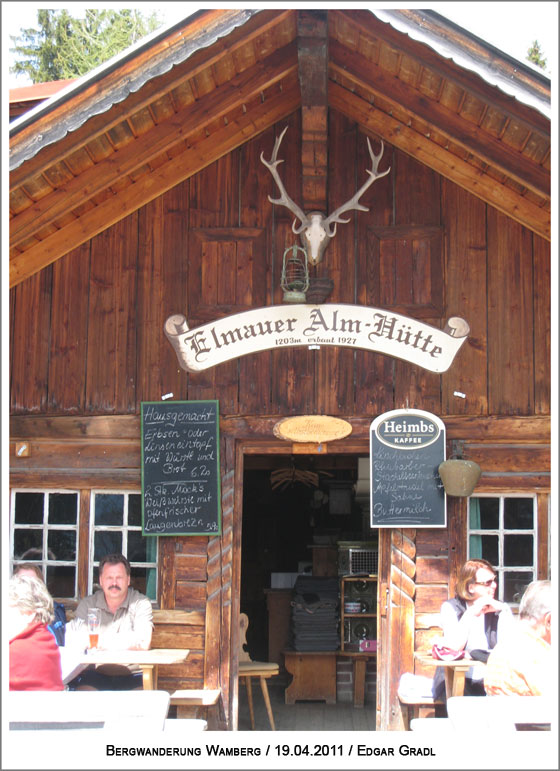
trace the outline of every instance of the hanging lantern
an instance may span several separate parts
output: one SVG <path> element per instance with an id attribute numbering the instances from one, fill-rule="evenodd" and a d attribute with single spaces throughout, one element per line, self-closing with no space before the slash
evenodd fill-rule
<path id="1" fill-rule="evenodd" d="M 283 263 L 281 279 L 281 287 L 284 293 L 283 302 L 288 303 L 306 303 L 306 293 L 309 286 L 309 279 L 306 254 L 303 248 L 295 245 L 286 249 L 283 256 Z M 298 252 L 302 252 L 303 258 L 298 257 Z"/>
<path id="2" fill-rule="evenodd" d="M 439 465 L 438 472 L 444 487 L 446 494 L 457 497 L 469 497 L 472 493 L 482 473 L 479 465 L 473 461 L 465 460 L 461 458 L 446 460 Z"/>

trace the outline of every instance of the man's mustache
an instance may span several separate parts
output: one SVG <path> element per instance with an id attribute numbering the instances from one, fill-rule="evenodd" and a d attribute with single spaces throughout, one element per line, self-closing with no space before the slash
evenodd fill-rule
<path id="1" fill-rule="evenodd" d="M 108 587 L 110 589 L 115 589 L 120 590 L 120 585 L 115 584 Z"/>

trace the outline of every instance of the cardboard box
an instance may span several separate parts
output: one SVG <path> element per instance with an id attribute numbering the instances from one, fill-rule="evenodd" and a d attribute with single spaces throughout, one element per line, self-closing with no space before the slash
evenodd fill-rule
<path id="1" fill-rule="evenodd" d="M 296 580 L 299 574 L 296 572 L 292 573 L 284 572 L 271 572 L 271 588 L 278 589 L 293 588 Z"/>

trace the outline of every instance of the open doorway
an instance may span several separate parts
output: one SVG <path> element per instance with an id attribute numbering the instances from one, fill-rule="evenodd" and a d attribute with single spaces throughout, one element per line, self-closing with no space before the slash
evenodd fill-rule
<path id="1" fill-rule="evenodd" d="M 271 589 L 290 589 L 298 574 L 339 577 L 339 543 L 371 543 L 377 541 L 377 531 L 369 528 L 369 501 L 356 495 L 358 476 L 358 454 L 324 455 L 245 455 L 244 471 L 240 611 L 248 614 L 247 646 L 252 659 L 281 662 L 280 651 L 286 640 L 288 619 L 280 612 L 279 629 L 271 619 L 269 611 Z"/>

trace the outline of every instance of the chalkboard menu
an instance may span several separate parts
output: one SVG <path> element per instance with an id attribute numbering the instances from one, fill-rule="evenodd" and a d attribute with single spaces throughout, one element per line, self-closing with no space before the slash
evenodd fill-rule
<path id="1" fill-rule="evenodd" d="M 371 527 L 446 527 L 446 499 L 444 489 L 438 473 L 438 466 L 445 458 L 445 427 L 442 421 L 436 416 L 424 411 L 403 409 L 391 411 L 377 417 L 372 423 L 370 429 L 370 515 Z"/>
<path id="2" fill-rule="evenodd" d="M 218 401 L 205 401 L 142 402 L 141 407 L 143 534 L 148 535 L 215 535 L 221 532 L 219 440 L 219 414 Z"/>

